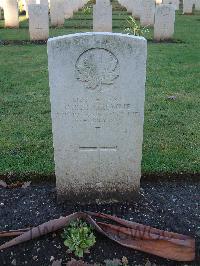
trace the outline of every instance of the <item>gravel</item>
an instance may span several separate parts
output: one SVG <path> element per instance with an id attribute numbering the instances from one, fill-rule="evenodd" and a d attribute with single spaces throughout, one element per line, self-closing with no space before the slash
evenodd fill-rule
<path id="1" fill-rule="evenodd" d="M 81 210 L 100 211 L 106 213 L 113 214 L 126 219 L 155 227 L 159 229 L 167 230 L 191 236 L 196 238 L 196 250 L 197 258 L 195 262 L 189 263 L 181 263 L 168 260 L 130 249 L 122 247 L 100 235 L 95 233 L 97 237 L 97 242 L 90 252 L 84 257 L 84 261 L 91 263 L 102 263 L 107 259 L 121 259 L 124 255 L 128 260 L 130 265 L 144 265 L 150 262 L 159 265 L 200 265 L 200 181 L 196 180 L 177 181 L 170 181 L 168 180 L 152 182 L 143 180 L 141 186 L 141 191 L 140 196 L 135 202 L 100 206 L 95 205 L 85 206 L 69 206 L 66 204 L 58 205 L 56 202 L 56 192 L 55 185 L 51 183 L 45 184 L 39 184 L 32 185 L 26 188 L 16 188 L 12 189 L 0 188 L 0 231 L 24 228 L 38 225 L 46 221 Z M 0 265 L 38 265 L 47 266 L 51 265 L 54 260 L 62 260 L 62 266 L 74 256 L 68 253 L 59 233 L 45 236 L 5 250 L 0 253 Z M 0 244 L 4 243 L 7 239 L 0 239 Z"/>

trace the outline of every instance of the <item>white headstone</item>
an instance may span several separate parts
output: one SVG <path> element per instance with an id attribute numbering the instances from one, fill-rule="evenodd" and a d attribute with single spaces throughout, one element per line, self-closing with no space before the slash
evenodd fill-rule
<path id="1" fill-rule="evenodd" d="M 183 0 L 183 14 L 192 14 L 193 10 L 193 7 L 195 3 L 195 0 Z"/>
<path id="2" fill-rule="evenodd" d="M 132 2 L 134 1 L 128 0 L 125 2 L 125 6 L 127 10 L 127 12 L 131 13 L 132 11 Z"/>
<path id="3" fill-rule="evenodd" d="M 173 38 L 174 31 L 175 15 L 175 9 L 174 5 L 170 4 L 162 4 L 156 6 L 155 18 L 154 31 L 154 39 L 158 41 L 163 40 L 168 40 Z"/>
<path id="4" fill-rule="evenodd" d="M 153 26 L 154 24 L 155 7 L 156 5 L 155 6 L 155 1 L 153 0 L 144 0 L 146 1 L 141 1 L 142 4 L 141 9 L 140 20 L 141 26 Z"/>
<path id="5" fill-rule="evenodd" d="M 120 200 L 132 199 L 134 192 L 138 190 L 140 183 L 143 134 L 144 106 L 146 70 L 147 42 L 143 37 L 130 36 L 125 34 L 99 33 L 82 33 L 49 39 L 48 46 L 51 110 L 53 132 L 54 152 L 58 198 L 61 202 L 66 198 L 70 203 L 113 202 Z"/>
<path id="6" fill-rule="evenodd" d="M 74 0 L 64 0 L 64 11 L 65 19 L 67 19 L 73 17 L 73 8 L 72 1 Z"/>
<path id="7" fill-rule="evenodd" d="M 195 0 L 195 10 L 200 11 L 200 0 Z"/>
<path id="8" fill-rule="evenodd" d="M 29 25 L 30 39 L 33 40 L 47 40 L 49 36 L 49 21 L 48 10 L 48 6 L 44 5 L 40 5 L 34 4 L 33 5 L 29 5 L 28 10 L 29 8 Z"/>
<path id="9" fill-rule="evenodd" d="M 110 1 L 108 0 L 96 0 L 96 5 L 93 6 L 93 31 L 96 32 L 112 32 L 112 5 L 110 5 Z"/>
<path id="10" fill-rule="evenodd" d="M 4 10 L 5 27 L 8 28 L 18 28 L 19 26 L 19 22 L 18 9 L 18 5 L 17 0 L 4 0 L 3 6 Z"/>
<path id="11" fill-rule="evenodd" d="M 141 11 L 142 5 L 142 0 L 133 0 L 132 3 L 132 16 L 136 19 L 140 19 L 140 17 L 142 10 Z"/>
<path id="12" fill-rule="evenodd" d="M 50 11 L 51 25 L 54 26 L 63 26 L 65 21 L 64 8 L 64 0 L 50 0 Z"/>
<path id="13" fill-rule="evenodd" d="M 163 0 L 163 4 L 173 4 L 175 8 L 175 10 L 179 10 L 179 0 Z"/>

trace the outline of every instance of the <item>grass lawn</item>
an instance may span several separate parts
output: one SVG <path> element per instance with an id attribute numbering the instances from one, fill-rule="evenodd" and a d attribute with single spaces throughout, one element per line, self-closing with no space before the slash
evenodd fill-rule
<path id="1" fill-rule="evenodd" d="M 190 16 L 183 15 L 179 12 L 176 16 L 175 37 L 176 43 L 148 43 L 148 60 L 144 133 L 144 140 L 142 170 L 143 174 L 154 173 L 200 173 L 200 135 L 199 131 L 200 121 L 199 109 L 200 77 L 200 12 Z M 15 173 L 26 174 L 24 173 L 52 174 L 54 169 L 50 111 L 48 77 L 46 45 L 39 45 L 30 44 L 26 45 L 0 45 L 0 174 Z M 92 31 L 92 16 L 77 12 L 73 19 L 66 20 L 64 28 L 58 29 L 50 29 L 50 37 L 77 32 Z M 22 15 L 19 29 L 3 29 L 3 21 L 0 21 L 0 40 L 29 40 L 28 23 Z M 126 23 L 127 13 L 123 11 L 114 11 L 113 20 L 113 32 L 123 32 Z M 152 31 L 147 38 L 152 39 Z M 167 98 L 174 95 L 173 99 Z"/>

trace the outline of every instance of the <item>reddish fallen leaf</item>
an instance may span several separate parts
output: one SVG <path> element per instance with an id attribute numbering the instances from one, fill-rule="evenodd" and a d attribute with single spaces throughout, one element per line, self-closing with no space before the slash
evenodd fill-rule
<path id="1" fill-rule="evenodd" d="M 88 213 L 75 213 L 68 216 L 53 220 L 42 224 L 27 231 L 27 229 L 19 231 L 19 236 L 11 240 L 0 246 L 0 250 L 19 244 L 56 231 L 65 227 L 72 221 L 79 219 L 83 219 L 93 226 L 96 230 L 107 237 L 123 246 L 156 255 L 168 259 L 180 261 L 192 261 L 195 257 L 195 240 L 191 237 L 180 234 L 164 231 L 137 223 L 131 222 L 109 215 L 98 213 L 86 212 Z M 117 225 L 101 222 L 96 222 L 92 217 L 102 218 L 118 224 Z"/>
<path id="2" fill-rule="evenodd" d="M 12 237 L 21 235 L 27 231 L 28 231 L 31 229 L 29 228 L 25 229 L 21 229 L 15 230 L 4 231 L 0 232 L 0 237 Z"/>
<path id="3" fill-rule="evenodd" d="M 7 184 L 5 181 L 1 180 L 0 181 L 0 187 L 11 189 L 16 188 L 22 187 L 20 188 L 27 188 L 29 185 L 30 187 L 31 181 L 26 182 L 22 182 L 18 181 L 15 183 Z"/>

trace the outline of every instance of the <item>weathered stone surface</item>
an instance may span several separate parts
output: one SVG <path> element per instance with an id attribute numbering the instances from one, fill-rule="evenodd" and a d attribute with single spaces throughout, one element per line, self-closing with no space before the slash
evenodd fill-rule
<path id="1" fill-rule="evenodd" d="M 54 26 L 63 26 L 65 21 L 64 6 L 64 0 L 50 0 L 50 11 L 51 25 Z"/>
<path id="2" fill-rule="evenodd" d="M 53 132 L 54 152 L 58 197 L 60 201 L 66 200 L 70 203 L 113 202 L 120 200 L 131 200 L 134 196 L 134 192 L 138 191 L 140 183 L 143 133 L 144 107 L 147 44 L 145 39 L 141 37 L 130 36 L 125 34 L 99 33 L 86 33 L 59 37 L 48 40 L 48 58 L 50 85 L 51 111 Z"/>
<path id="3" fill-rule="evenodd" d="M 30 39 L 33 40 L 47 40 L 49 35 L 49 21 L 48 10 L 48 6 L 44 5 L 40 5 L 34 4 L 28 6 L 29 14 L 29 25 Z"/>
<path id="4" fill-rule="evenodd" d="M 96 3 L 97 4 L 93 6 L 93 31 L 96 32 L 112 32 L 112 7 L 109 0 L 97 0 Z"/>
<path id="5" fill-rule="evenodd" d="M 140 20 L 141 26 L 153 26 L 154 24 L 155 7 L 156 5 L 155 6 L 155 1 L 153 0 L 144 0 L 146 1 L 141 1 L 142 4 L 141 9 Z"/>
<path id="6" fill-rule="evenodd" d="M 19 26 L 18 6 L 17 0 L 4 0 L 3 5 L 4 11 L 5 27 L 8 28 L 18 28 Z"/>
<path id="7" fill-rule="evenodd" d="M 154 39 L 158 41 L 162 40 L 166 40 L 174 38 L 173 37 L 174 32 L 175 14 L 175 9 L 174 5 L 170 4 L 164 4 L 156 6 L 155 18 L 154 31 Z"/>
<path id="8" fill-rule="evenodd" d="M 64 3 L 64 11 L 65 19 L 67 19 L 73 17 L 73 8 L 72 1 L 74 0 L 65 0 Z"/>
<path id="9" fill-rule="evenodd" d="M 179 0 L 163 0 L 163 4 L 173 4 L 175 8 L 175 10 L 179 10 Z"/>

